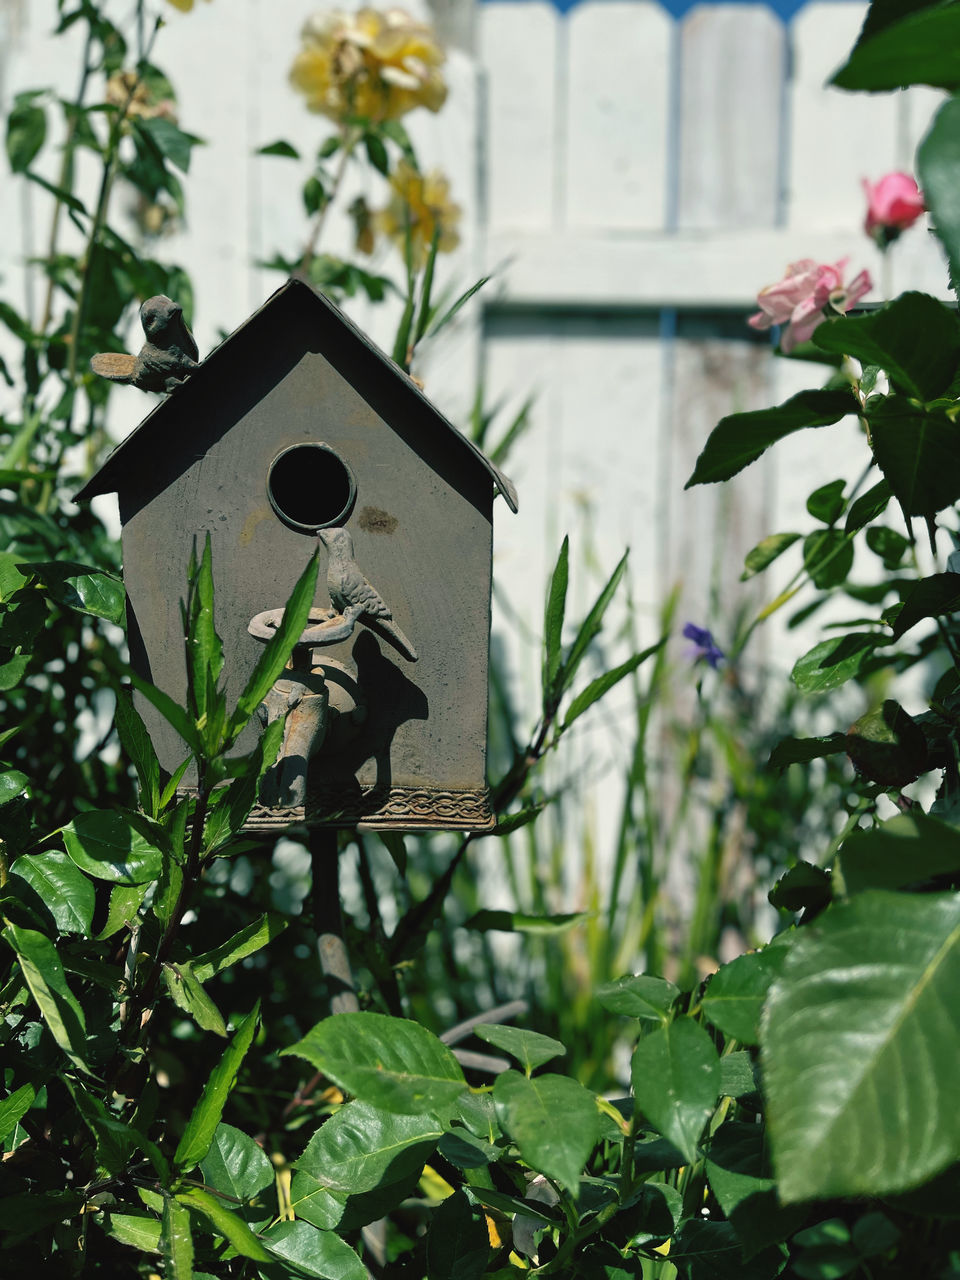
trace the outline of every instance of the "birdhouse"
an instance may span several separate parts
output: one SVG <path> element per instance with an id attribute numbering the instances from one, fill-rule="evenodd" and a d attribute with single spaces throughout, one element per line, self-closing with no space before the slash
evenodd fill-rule
<path id="1" fill-rule="evenodd" d="M 510 482 L 424 398 L 418 387 L 333 305 L 300 281 L 289 281 L 182 381 L 114 451 L 77 497 L 118 493 L 132 665 L 138 672 L 182 704 L 187 690 L 180 609 L 191 551 L 211 536 L 217 629 L 224 643 L 227 698 L 237 698 L 318 540 L 322 544 L 316 604 L 290 665 L 258 710 L 259 724 L 287 717 L 282 755 L 267 777 L 247 830 L 275 832 L 294 822 L 386 829 L 482 830 L 492 825 L 485 775 L 493 500 L 498 490 L 515 512 L 516 496 Z M 162 765 L 172 773 L 188 752 L 175 731 L 143 701 L 140 705 Z M 250 750 L 258 725 L 247 728 L 237 750 Z"/>

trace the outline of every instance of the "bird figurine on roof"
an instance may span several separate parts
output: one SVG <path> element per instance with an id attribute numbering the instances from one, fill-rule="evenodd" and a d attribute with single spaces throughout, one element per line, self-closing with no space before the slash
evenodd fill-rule
<path id="1" fill-rule="evenodd" d="M 417 661 L 418 653 L 393 619 L 392 612 L 375 589 L 365 577 L 356 562 L 353 541 L 350 533 L 343 527 L 320 528 L 318 534 L 329 554 L 327 578 L 327 589 L 332 603 L 349 622 L 362 621 L 396 648 L 411 662 Z"/>
<path id="2" fill-rule="evenodd" d="M 135 386 L 142 390 L 169 393 L 182 384 L 198 366 L 199 354 L 195 340 L 184 322 L 181 306 L 163 294 L 145 300 L 140 309 L 140 317 L 146 340 L 138 355 L 110 352 L 94 354 L 90 363 L 94 372 L 112 381 Z"/>

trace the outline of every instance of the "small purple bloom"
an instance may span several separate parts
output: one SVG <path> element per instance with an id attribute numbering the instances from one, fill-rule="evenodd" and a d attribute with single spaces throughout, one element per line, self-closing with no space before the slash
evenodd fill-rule
<path id="1" fill-rule="evenodd" d="M 714 669 L 718 668 L 719 664 L 725 657 L 724 653 L 716 644 L 711 632 L 688 621 L 684 626 L 682 634 L 687 639 L 694 643 L 689 655 L 694 662 L 705 661 Z"/>

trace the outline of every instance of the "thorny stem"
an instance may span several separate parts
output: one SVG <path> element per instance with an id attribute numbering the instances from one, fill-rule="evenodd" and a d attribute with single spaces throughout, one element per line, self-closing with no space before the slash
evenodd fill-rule
<path id="1" fill-rule="evenodd" d="M 312 228 L 299 265 L 299 273 L 307 276 L 311 264 L 316 254 L 317 248 L 329 209 L 335 201 L 344 178 L 348 164 L 360 135 L 357 129 L 343 126 L 340 156 L 332 187 L 315 216 Z"/>

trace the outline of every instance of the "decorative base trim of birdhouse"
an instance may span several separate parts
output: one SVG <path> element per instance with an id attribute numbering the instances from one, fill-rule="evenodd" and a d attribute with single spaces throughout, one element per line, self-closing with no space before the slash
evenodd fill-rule
<path id="1" fill-rule="evenodd" d="M 254 807 L 244 828 L 247 834 L 279 832 L 294 824 L 358 827 L 368 830 L 454 830 L 489 831 L 495 826 L 487 790 L 438 790 L 394 786 L 387 791 L 379 787 L 358 788 L 353 795 L 345 797 L 342 789 L 311 783 L 308 788 L 307 805 L 282 808 Z"/>

